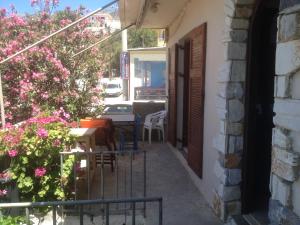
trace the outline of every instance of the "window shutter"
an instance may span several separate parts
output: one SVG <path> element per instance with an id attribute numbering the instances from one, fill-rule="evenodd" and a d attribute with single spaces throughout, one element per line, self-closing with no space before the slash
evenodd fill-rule
<path id="1" fill-rule="evenodd" d="M 188 150 L 188 163 L 197 175 L 202 178 L 203 168 L 203 139 L 204 117 L 204 105 L 205 83 L 205 74 L 206 52 L 206 33 L 207 27 L 206 23 L 196 28 L 189 33 L 190 43 L 190 63 L 189 67 L 190 71 L 189 86 L 189 121 Z"/>
<path id="2" fill-rule="evenodd" d="M 169 79 L 168 100 L 168 141 L 174 146 L 176 146 L 176 118 L 177 114 L 176 110 L 177 94 L 176 96 L 177 90 L 177 73 L 178 53 L 178 47 L 179 46 L 175 45 L 170 48 L 169 47 L 168 58 L 169 64 L 168 62 L 169 67 L 168 70 L 169 74 L 168 79 Z"/>

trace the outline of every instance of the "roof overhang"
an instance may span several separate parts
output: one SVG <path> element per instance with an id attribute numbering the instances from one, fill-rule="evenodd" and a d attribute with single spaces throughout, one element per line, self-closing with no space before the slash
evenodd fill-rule
<path id="1" fill-rule="evenodd" d="M 136 24 L 137 27 L 150 28 L 167 28 L 178 16 L 186 4 L 187 0 L 119 0 L 119 8 L 120 18 L 122 26 L 126 26 L 130 24 Z"/>

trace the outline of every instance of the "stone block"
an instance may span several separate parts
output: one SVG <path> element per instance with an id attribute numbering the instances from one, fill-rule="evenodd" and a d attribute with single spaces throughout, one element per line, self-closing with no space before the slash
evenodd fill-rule
<path id="1" fill-rule="evenodd" d="M 238 18 L 234 18 L 227 16 L 225 18 L 225 23 L 228 28 L 235 29 L 242 29 L 247 30 L 249 26 L 249 20 L 247 19 Z"/>
<path id="2" fill-rule="evenodd" d="M 226 201 L 225 206 L 227 217 L 230 216 L 236 215 L 240 215 L 241 213 L 241 202 L 239 201 L 230 201 L 232 202 L 227 202 Z"/>
<path id="3" fill-rule="evenodd" d="M 244 82 L 246 77 L 246 61 L 233 61 L 232 63 L 231 80 L 231 81 L 240 82 Z"/>
<path id="4" fill-rule="evenodd" d="M 286 129 L 290 129 L 290 130 L 299 132 L 300 130 L 300 118 L 298 117 L 288 115 L 284 115 L 278 114 L 274 117 L 273 121 L 276 126 L 278 126 L 282 127 Z"/>
<path id="5" fill-rule="evenodd" d="M 226 82 L 230 81 L 230 77 L 231 71 L 232 61 L 225 61 L 227 62 L 223 63 L 219 71 L 218 80 L 218 81 L 222 82 Z"/>
<path id="6" fill-rule="evenodd" d="M 273 131 L 272 140 L 273 146 L 275 146 L 286 149 L 290 149 L 291 147 L 291 140 L 288 136 L 287 131 L 284 131 L 284 130 L 277 127 L 278 128 L 274 128 Z"/>
<path id="7" fill-rule="evenodd" d="M 300 50 L 299 52 L 300 46 L 300 40 L 293 40 L 295 41 L 291 41 L 277 44 L 276 57 L 276 74 L 279 75 L 286 75 L 296 71 L 299 70 L 300 66 Z"/>
<path id="8" fill-rule="evenodd" d="M 216 103 L 216 107 L 219 109 L 227 109 L 227 99 L 223 98 L 224 97 L 217 96 Z"/>
<path id="9" fill-rule="evenodd" d="M 230 122 L 237 122 L 241 121 L 244 117 L 244 106 L 242 102 L 236 99 L 233 99 L 228 101 L 228 118 Z"/>
<path id="10" fill-rule="evenodd" d="M 235 9 L 236 5 L 235 7 L 235 1 L 233 0 L 224 0 L 224 5 L 233 9 Z"/>
<path id="11" fill-rule="evenodd" d="M 294 152 L 290 152 L 285 150 L 279 149 L 275 147 L 274 149 L 273 147 L 273 156 L 274 158 L 279 160 L 293 167 L 299 166 L 300 159 L 300 155 Z"/>
<path id="12" fill-rule="evenodd" d="M 220 83 L 219 86 L 219 96 L 220 96 L 227 99 L 238 98 L 242 98 L 244 94 L 244 91 L 241 84 L 236 82 L 227 82 L 223 83 Z"/>
<path id="13" fill-rule="evenodd" d="M 214 191 L 214 195 L 212 203 L 213 209 L 213 210 L 215 213 L 221 220 L 226 221 L 231 216 L 241 214 L 241 205 L 240 201 L 234 201 L 224 202 L 220 196 L 218 195 L 217 191 Z"/>
<path id="14" fill-rule="evenodd" d="M 292 182 L 296 180 L 297 180 L 299 173 L 298 175 L 297 167 L 292 166 L 284 162 L 273 157 L 272 161 L 272 165 L 271 169 L 273 173 L 285 180 L 288 181 Z"/>
<path id="15" fill-rule="evenodd" d="M 275 99 L 274 110 L 276 114 L 275 118 L 274 116 L 274 121 L 275 125 L 288 129 L 295 131 L 300 131 L 300 100 L 284 99 Z"/>
<path id="16" fill-rule="evenodd" d="M 275 99 L 274 110 L 277 114 L 294 116 L 296 117 L 300 117 L 300 100 L 286 99 Z"/>
<path id="17" fill-rule="evenodd" d="M 235 169 L 240 167 L 241 159 L 241 155 L 236 153 L 232 154 L 228 154 L 224 155 L 224 167 L 230 169 Z"/>
<path id="18" fill-rule="evenodd" d="M 230 186 L 236 185 L 239 185 L 241 181 L 241 169 L 227 169 L 221 166 L 220 162 L 217 161 L 215 165 L 215 169 L 214 170 L 215 174 L 222 184 Z"/>
<path id="19" fill-rule="evenodd" d="M 252 7 L 246 6 L 238 6 L 237 8 L 236 6 L 235 15 L 236 17 L 241 18 L 246 18 L 246 19 L 250 18 L 251 14 L 252 16 L 253 9 Z"/>
<path id="20" fill-rule="evenodd" d="M 269 202 L 269 217 L 271 221 L 271 224 L 275 224 L 277 225 L 281 224 L 288 225 L 299 225 L 300 223 L 300 219 L 292 210 L 287 207 L 283 206 L 278 200 L 271 199 Z"/>
<path id="21" fill-rule="evenodd" d="M 300 39 L 300 25 L 299 27 L 300 22 L 300 18 L 299 13 L 291 13 L 293 14 L 282 15 L 279 19 L 278 39 L 281 42 L 285 42 L 293 40 Z"/>
<path id="22" fill-rule="evenodd" d="M 224 202 L 218 194 L 217 191 L 214 191 L 213 199 L 212 204 L 212 206 L 213 210 L 217 217 L 218 217 L 222 220 L 224 221 L 225 219 L 225 213 Z"/>
<path id="23" fill-rule="evenodd" d="M 289 85 L 290 81 L 289 76 L 276 76 L 275 81 L 275 96 L 281 98 L 285 98 L 289 96 Z"/>
<path id="24" fill-rule="evenodd" d="M 271 189 L 272 195 L 272 199 L 277 200 L 283 205 L 286 206 L 291 206 L 292 201 L 291 196 L 292 192 L 292 188 L 291 183 L 286 182 L 282 180 L 278 177 L 276 175 L 272 175 L 271 178 L 271 182 L 272 186 Z"/>
<path id="25" fill-rule="evenodd" d="M 243 125 L 240 123 L 234 123 L 222 121 L 221 124 L 220 132 L 224 134 L 235 135 L 241 135 L 243 131 Z"/>
<path id="26" fill-rule="evenodd" d="M 221 108 L 217 109 L 217 112 L 219 119 L 223 120 L 227 119 L 228 115 L 228 111 L 225 109 L 219 109 Z"/>
<path id="27" fill-rule="evenodd" d="M 243 149 L 243 142 L 244 144 L 243 140 L 243 136 L 237 136 L 236 139 L 236 151 L 242 151 Z"/>
<path id="28" fill-rule="evenodd" d="M 241 196 L 240 186 L 225 186 L 224 184 L 220 184 L 218 187 L 218 194 L 221 198 L 222 200 L 226 202 L 230 201 L 239 200 Z"/>
<path id="29" fill-rule="evenodd" d="M 230 42 L 229 42 L 225 44 L 225 59 L 230 60 L 245 60 L 246 58 L 246 43 Z"/>
<path id="30" fill-rule="evenodd" d="M 292 99 L 295 99 L 300 100 L 300 72 L 298 72 L 292 76 L 290 84 L 290 89 L 291 89 L 290 91 Z"/>
<path id="31" fill-rule="evenodd" d="M 235 9 L 225 4 L 224 7 L 224 12 L 226 16 L 233 17 L 235 14 Z"/>
<path id="32" fill-rule="evenodd" d="M 230 30 L 225 30 L 224 36 L 224 40 L 222 41 L 227 42 L 246 42 L 248 37 L 248 33 L 247 30 L 236 30 L 228 29 Z"/>
<path id="33" fill-rule="evenodd" d="M 213 143 L 213 147 L 220 152 L 224 154 L 226 153 L 226 140 L 227 136 L 225 135 L 219 134 L 215 139 L 214 137 Z"/>
<path id="34" fill-rule="evenodd" d="M 255 1 L 256 0 L 234 0 L 236 4 L 241 5 L 253 5 Z"/>
<path id="35" fill-rule="evenodd" d="M 297 153 L 300 154 L 300 132 L 295 131 L 291 131 L 290 134 L 291 141 L 293 146 L 292 145 L 293 149 L 292 150 Z"/>

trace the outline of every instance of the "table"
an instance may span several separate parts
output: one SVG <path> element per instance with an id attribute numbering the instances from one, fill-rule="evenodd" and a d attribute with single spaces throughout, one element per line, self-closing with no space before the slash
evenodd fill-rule
<path id="1" fill-rule="evenodd" d="M 134 125 L 135 123 L 135 115 L 133 114 L 108 114 L 104 115 L 101 115 L 100 118 L 108 118 L 112 119 L 113 123 L 116 125 L 125 125 L 123 126 L 130 125 Z"/>
<path id="2" fill-rule="evenodd" d="M 71 128 L 70 133 L 71 134 L 76 136 L 77 138 L 77 142 L 84 142 L 86 147 L 85 152 L 87 153 L 81 152 L 78 153 L 74 152 L 74 154 L 85 156 L 86 160 L 80 160 L 80 164 L 84 164 L 82 166 L 86 168 L 86 172 L 85 176 L 87 180 L 88 192 L 88 199 L 90 199 L 90 188 L 92 185 L 96 168 L 96 161 L 95 154 L 92 154 L 88 152 L 93 152 L 96 150 L 95 137 L 95 133 L 97 129 L 98 128 Z M 77 179 L 75 183 L 75 191 L 77 188 L 77 182 L 81 179 Z M 80 192 L 84 192 L 84 190 L 80 190 Z"/>
<path id="3" fill-rule="evenodd" d="M 71 134 L 77 136 L 77 141 L 80 142 L 84 142 L 86 145 L 86 150 L 89 151 L 94 151 L 95 149 L 95 133 L 97 129 L 98 128 L 71 128 L 70 133 Z"/>

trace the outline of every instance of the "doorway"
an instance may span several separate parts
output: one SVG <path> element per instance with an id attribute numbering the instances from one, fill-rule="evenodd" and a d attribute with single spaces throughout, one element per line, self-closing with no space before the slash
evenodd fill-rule
<path id="1" fill-rule="evenodd" d="M 260 224 L 268 224 L 268 208 L 270 196 L 269 184 L 270 180 L 272 140 L 273 117 L 274 89 L 276 41 L 277 31 L 277 20 L 279 9 L 279 0 L 258 0 L 254 12 L 249 32 L 248 49 L 248 67 L 246 85 L 246 93 L 245 106 L 246 106 L 243 161 L 242 184 L 242 210 L 243 214 L 249 214 Z"/>

